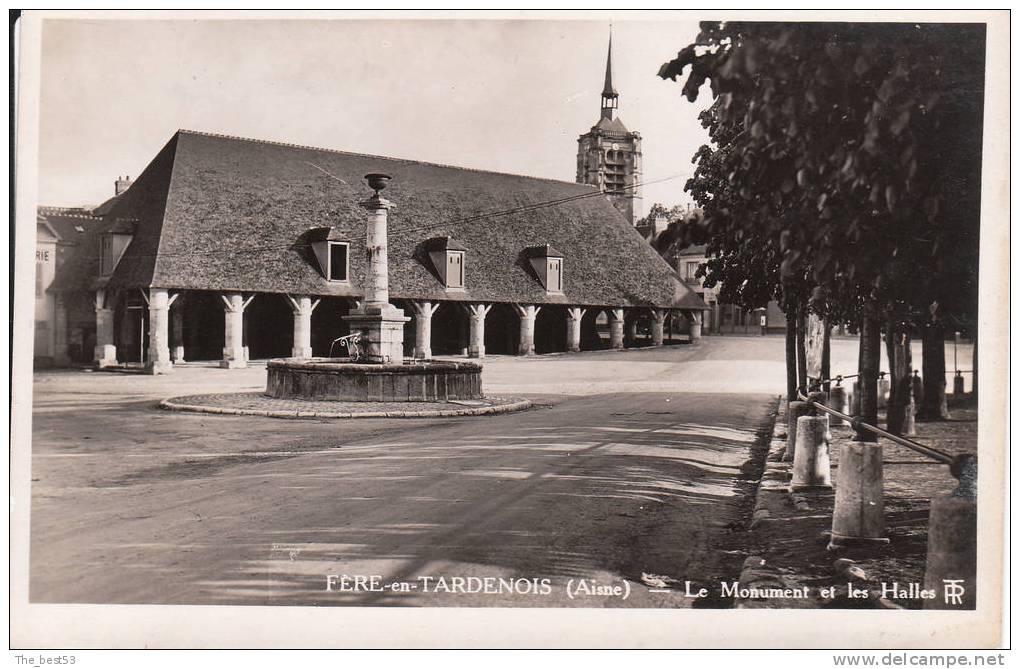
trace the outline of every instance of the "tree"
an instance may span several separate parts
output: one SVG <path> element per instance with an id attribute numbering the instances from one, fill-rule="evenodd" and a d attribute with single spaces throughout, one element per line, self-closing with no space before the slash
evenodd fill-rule
<path id="1" fill-rule="evenodd" d="M 965 314 L 974 300 L 980 165 L 973 127 L 979 140 L 983 60 L 983 25 L 945 25 L 704 22 L 696 40 L 660 69 L 660 76 L 675 80 L 689 70 L 682 92 L 694 102 L 707 81 L 715 102 L 702 117 L 714 145 L 699 149 L 695 177 L 686 187 L 703 210 L 703 235 L 733 241 L 752 240 L 762 248 L 779 248 L 779 289 L 786 305 L 798 314 L 810 301 L 832 320 L 861 324 L 863 418 L 874 421 L 881 321 L 888 322 L 890 308 L 901 304 L 916 309 L 937 299 L 951 301 L 954 313 Z"/>

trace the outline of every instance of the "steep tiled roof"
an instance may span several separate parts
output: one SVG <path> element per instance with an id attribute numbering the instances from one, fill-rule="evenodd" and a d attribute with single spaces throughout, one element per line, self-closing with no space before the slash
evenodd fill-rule
<path id="1" fill-rule="evenodd" d="M 89 215 L 88 210 L 82 207 L 64 207 L 38 206 L 37 211 L 38 216 L 43 219 L 57 235 L 61 242 L 74 244 L 82 239 L 87 230 L 101 224 L 102 220 Z"/>
<path id="2" fill-rule="evenodd" d="M 326 227 L 350 239 L 355 250 L 364 242 L 366 212 L 357 204 L 370 194 L 362 176 L 381 171 L 394 177 L 383 195 L 394 203 L 389 220 L 390 291 L 393 298 L 446 299 L 473 301 L 558 302 L 587 305 L 648 305 L 702 308 L 701 302 L 596 189 L 587 185 L 180 130 L 131 186 L 106 212 L 107 221 L 131 222 L 137 232 L 109 282 L 114 287 L 158 286 L 168 288 L 360 296 L 365 269 L 364 254 L 354 250 L 350 259 L 350 284 L 329 282 L 320 274 L 307 240 L 310 229 Z M 432 238 L 450 236 L 466 248 L 466 290 L 448 294 L 431 269 L 425 244 Z M 568 261 L 563 296 L 549 296 L 530 271 L 526 248 L 548 244 L 563 252 Z"/>

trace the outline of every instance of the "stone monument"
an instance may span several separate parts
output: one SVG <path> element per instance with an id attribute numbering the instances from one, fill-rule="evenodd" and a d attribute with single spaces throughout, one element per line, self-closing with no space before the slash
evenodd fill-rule
<path id="1" fill-rule="evenodd" d="M 352 333 L 360 332 L 360 343 L 364 362 L 399 364 L 403 361 L 403 326 L 410 320 L 401 309 L 395 307 L 389 303 L 387 242 L 388 211 L 394 205 L 379 195 L 391 177 L 384 174 L 372 173 L 365 177 L 374 192 L 374 196 L 359 204 L 369 212 L 366 229 L 366 276 L 364 290 L 364 302 L 344 317 Z"/>

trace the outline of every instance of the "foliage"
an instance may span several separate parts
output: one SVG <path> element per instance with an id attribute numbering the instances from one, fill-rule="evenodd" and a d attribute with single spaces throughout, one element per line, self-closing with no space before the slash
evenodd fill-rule
<path id="1" fill-rule="evenodd" d="M 688 231 L 690 242 L 707 241 L 718 262 L 709 265 L 707 276 L 726 285 L 745 280 L 754 284 L 742 304 L 781 294 L 787 304 L 806 304 L 835 320 L 855 322 L 865 308 L 893 308 L 913 320 L 935 299 L 948 311 L 966 315 L 976 304 L 984 29 L 981 25 L 792 23 L 702 23 L 698 39 L 661 68 L 659 76 L 675 80 L 688 71 L 683 93 L 695 101 L 707 81 L 715 102 L 701 116 L 713 142 L 695 155 L 696 173 L 686 186 L 704 214 Z"/>

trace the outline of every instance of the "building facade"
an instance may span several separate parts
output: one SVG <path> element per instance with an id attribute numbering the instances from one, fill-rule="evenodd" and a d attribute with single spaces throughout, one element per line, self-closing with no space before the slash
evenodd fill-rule
<path id="1" fill-rule="evenodd" d="M 700 336 L 701 313 L 706 307 L 597 188 L 587 185 L 179 130 L 130 187 L 94 211 L 99 223 L 89 227 L 50 288 L 68 307 L 65 327 L 94 332 L 93 359 L 100 367 L 136 361 L 159 373 L 184 360 L 215 360 L 225 367 L 243 367 L 250 358 L 340 356 L 334 341 L 349 332 L 343 318 L 362 298 L 366 271 L 363 175 L 381 171 L 394 177 L 386 194 L 395 206 L 389 213 L 389 292 L 391 301 L 413 319 L 405 329 L 404 354 L 420 358 L 442 355 L 526 354 L 663 343 L 664 324 L 675 314 L 691 340 Z M 609 322 L 605 338 L 596 323 Z"/>
<path id="2" fill-rule="evenodd" d="M 576 182 L 595 186 L 604 192 L 609 200 L 631 225 L 635 225 L 643 217 L 641 188 L 642 164 L 641 139 L 639 132 L 630 132 L 618 117 L 619 94 L 614 84 L 612 62 L 612 39 L 610 38 L 603 91 L 601 95 L 601 109 L 599 121 L 586 133 L 579 137 L 578 144 Z"/>
<path id="3" fill-rule="evenodd" d="M 101 219 L 94 217 L 86 207 L 56 207 L 44 206 L 37 209 L 34 291 L 34 364 L 38 366 L 64 365 L 72 361 L 81 361 L 84 357 L 83 351 L 88 351 L 88 359 L 91 359 L 91 346 L 88 340 L 88 333 L 79 330 L 72 332 L 67 329 L 67 306 L 61 294 L 52 290 L 55 279 L 91 227 L 101 223 Z"/>
<path id="4" fill-rule="evenodd" d="M 707 261 L 704 244 L 685 247 L 672 249 L 669 255 L 670 261 L 682 281 L 707 305 L 703 321 L 703 333 L 708 334 L 764 334 L 782 333 L 786 331 L 785 315 L 776 301 L 770 301 L 766 308 L 748 310 L 736 305 L 724 303 L 719 301 L 720 284 L 709 288 L 704 286 L 704 279 L 697 276 L 698 268 Z"/>

